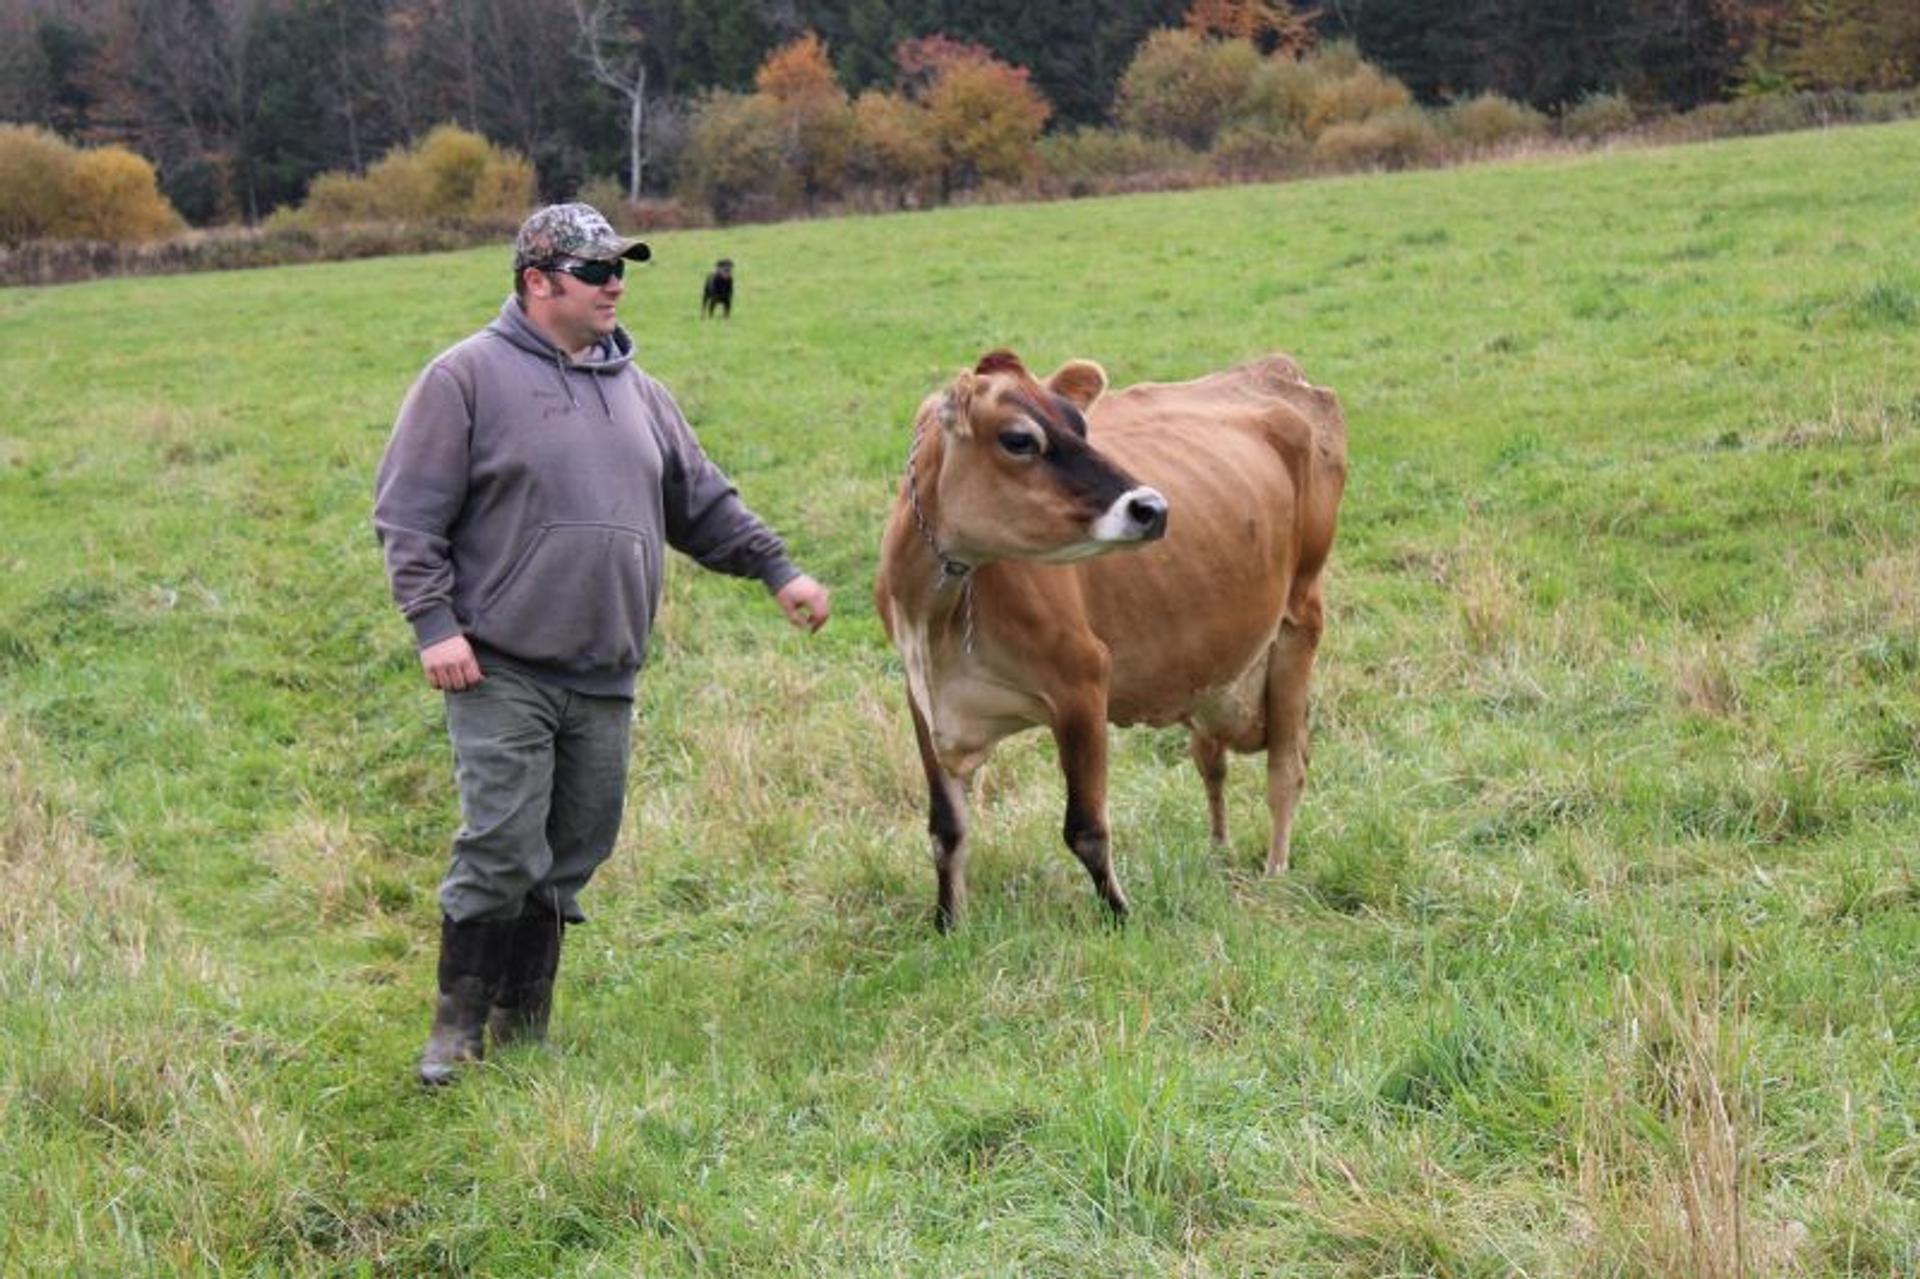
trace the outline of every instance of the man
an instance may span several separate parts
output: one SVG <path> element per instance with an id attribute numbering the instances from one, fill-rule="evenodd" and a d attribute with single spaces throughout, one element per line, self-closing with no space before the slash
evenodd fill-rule
<path id="1" fill-rule="evenodd" d="M 463 820 L 438 894 L 443 913 L 436 1010 L 418 1074 L 424 1084 L 450 1083 L 463 1063 L 480 1059 L 489 1033 L 496 1044 L 545 1036 L 564 925 L 585 920 L 577 896 L 615 844 L 623 807 L 633 690 L 661 593 L 664 546 L 678 549 L 708 568 L 762 581 L 793 624 L 816 631 L 830 615 L 829 592 L 789 562 L 782 541 L 751 512 L 705 454 L 669 393 L 633 363 L 633 341 L 616 320 L 626 263 L 650 258 L 648 245 L 619 235 L 593 207 L 576 203 L 540 208 L 522 224 L 515 243 L 514 290 L 491 325 L 434 359 L 406 396 L 378 472 L 374 518 L 395 600 L 412 625 L 427 682 L 444 693 Z"/>

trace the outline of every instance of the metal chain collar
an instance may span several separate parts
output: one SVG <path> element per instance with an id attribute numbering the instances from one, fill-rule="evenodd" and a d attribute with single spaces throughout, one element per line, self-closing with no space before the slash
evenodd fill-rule
<path id="1" fill-rule="evenodd" d="M 961 583 L 963 622 L 963 648 L 968 654 L 972 654 L 974 631 L 972 601 L 973 566 L 951 558 L 942 551 L 930 522 L 926 517 L 919 498 L 915 462 L 925 432 L 917 427 L 908 455 L 906 467 L 911 510 L 920 533 L 937 561 L 936 588 L 957 580 Z"/>

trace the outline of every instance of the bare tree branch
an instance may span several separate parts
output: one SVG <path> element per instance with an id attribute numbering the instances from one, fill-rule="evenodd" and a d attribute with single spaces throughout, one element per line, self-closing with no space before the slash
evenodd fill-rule
<path id="1" fill-rule="evenodd" d="M 645 33 L 629 21 L 620 32 L 614 30 L 613 0 L 596 0 L 590 10 L 579 0 L 572 1 L 582 38 L 581 42 L 595 80 L 619 94 L 628 103 L 629 176 L 628 199 L 639 201 L 646 157 L 644 150 L 647 70 L 643 47 Z"/>

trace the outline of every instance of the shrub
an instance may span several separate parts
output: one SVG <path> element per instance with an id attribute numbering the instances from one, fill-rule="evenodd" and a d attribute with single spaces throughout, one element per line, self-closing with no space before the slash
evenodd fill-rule
<path id="1" fill-rule="evenodd" d="M 1593 139 L 1626 131 L 1636 123 L 1637 116 L 1631 101 L 1621 94 L 1603 92 L 1591 94 L 1563 110 L 1559 122 L 1562 133 L 1571 138 Z"/>
<path id="2" fill-rule="evenodd" d="M 1313 87 L 1305 123 L 1305 131 L 1316 138 L 1331 126 L 1366 122 L 1385 113 L 1410 109 L 1413 96 L 1403 83 L 1372 65 L 1362 63 L 1348 73 L 1327 75 L 1331 63 L 1314 68 L 1320 77 Z"/>
<path id="3" fill-rule="evenodd" d="M 901 96 L 868 89 L 853 104 L 854 134 L 850 166 L 851 177 L 858 183 L 895 192 L 900 199 L 930 195 L 941 170 L 941 157 L 927 110 Z"/>
<path id="4" fill-rule="evenodd" d="M 50 132 L 35 126 L 0 125 L 0 243 L 16 244 L 54 234 L 63 214 L 67 182 L 78 155 L 74 148 Z"/>
<path id="5" fill-rule="evenodd" d="M 224 156 L 202 152 L 169 163 L 161 178 L 163 195 L 187 222 L 200 227 L 216 222 L 233 213 Z"/>
<path id="6" fill-rule="evenodd" d="M 1249 122 L 1231 127 L 1220 134 L 1209 152 L 1214 171 L 1231 178 L 1270 178 L 1298 172 L 1308 167 L 1313 149 L 1297 127 Z"/>
<path id="7" fill-rule="evenodd" d="M 1121 79 L 1115 113 L 1120 124 L 1139 133 L 1176 140 L 1196 149 L 1206 148 L 1239 108 L 1263 62 L 1256 48 L 1247 39 L 1210 40 L 1184 29 L 1155 31 L 1141 46 Z"/>
<path id="8" fill-rule="evenodd" d="M 427 203 L 421 214 L 437 218 L 518 218 L 535 203 L 535 180 L 531 164 L 517 152 L 497 147 L 481 136 L 449 124 L 435 127 L 417 149 L 426 187 Z"/>
<path id="9" fill-rule="evenodd" d="M 537 204 L 537 176 L 529 160 L 512 151 L 495 151 L 472 186 L 466 207 L 452 211 L 454 216 L 476 221 L 496 220 L 518 222 Z"/>
<path id="10" fill-rule="evenodd" d="M 1351 40 L 1332 41 L 1321 46 L 1305 61 L 1320 78 L 1332 80 L 1350 76 L 1368 66 L 1360 54 L 1357 44 Z"/>
<path id="11" fill-rule="evenodd" d="M 1889 94 L 1862 94 L 1844 90 L 1831 90 L 1751 96 L 1721 103 L 1709 103 L 1671 121 L 1662 132 L 1683 137 L 1710 137 L 1755 135 L 1858 122 L 1897 119 L 1920 111 L 1920 95 L 1913 92 Z"/>
<path id="12" fill-rule="evenodd" d="M 933 135 L 942 155 L 948 189 L 967 188 L 984 181 L 1019 182 L 1035 162 L 1034 145 L 1052 108 L 1030 84 L 1026 70 L 993 59 L 958 61 L 945 66 L 927 97 Z"/>
<path id="13" fill-rule="evenodd" d="M 1316 159 L 1330 167 L 1342 169 L 1368 167 L 1403 168 L 1416 165 L 1430 158 L 1439 150 L 1440 140 L 1437 131 L 1424 113 L 1412 106 L 1402 106 L 1375 115 L 1363 121 L 1338 123 L 1328 126 L 1315 141 L 1314 150 Z"/>
<path id="14" fill-rule="evenodd" d="M 1148 174 L 1195 174 L 1202 168 L 1202 156 L 1172 139 L 1145 136 L 1131 131 L 1094 128 L 1084 128 L 1043 138 L 1037 148 L 1041 163 L 1048 175 L 1072 194 L 1087 194 L 1101 189 L 1113 180 Z"/>
<path id="15" fill-rule="evenodd" d="M 789 204 L 798 197 L 798 178 L 789 154 L 787 132 L 777 103 L 762 94 L 745 95 L 720 91 L 710 94 L 696 107 L 687 150 L 682 159 L 682 180 L 685 190 L 724 223 L 750 211 L 756 213 Z"/>
<path id="16" fill-rule="evenodd" d="M 594 175 L 582 182 L 572 196 L 573 200 L 588 204 L 614 220 L 614 212 L 624 209 L 627 203 L 625 186 L 611 175 Z"/>
<path id="17" fill-rule="evenodd" d="M 451 124 L 434 128 L 417 147 L 396 147 L 374 164 L 363 178 L 332 171 L 315 177 L 297 218 L 281 220 L 327 226 L 370 221 L 510 221 L 519 219 L 536 202 L 535 176 L 531 164 L 520 154 Z"/>
<path id="18" fill-rule="evenodd" d="M 801 180 L 810 197 L 835 193 L 845 180 L 855 136 L 856 125 L 846 97 L 828 60 L 826 47 L 812 31 L 769 54 L 755 75 L 757 92 L 776 103 L 789 135 L 789 150 L 800 169 Z"/>
<path id="19" fill-rule="evenodd" d="M 1268 130 L 1290 130 L 1303 133 L 1312 108 L 1314 93 L 1322 79 L 1319 60 L 1272 57 L 1263 61 L 1250 79 L 1237 113 L 1240 123 L 1262 127 Z"/>
<path id="20" fill-rule="evenodd" d="M 1489 92 L 1450 106 L 1443 115 L 1443 127 L 1448 136 L 1470 147 L 1492 147 L 1520 139 L 1540 136 L 1546 132 L 1548 123 L 1545 115 L 1531 107 Z"/>
<path id="21" fill-rule="evenodd" d="M 117 242 L 138 242 L 157 239 L 177 232 L 185 227 L 181 218 L 160 193 L 153 165 L 140 156 L 116 145 L 82 151 L 74 161 L 66 181 L 67 217 L 59 228 L 61 234 L 72 237 Z"/>
<path id="22" fill-rule="evenodd" d="M 361 218 L 398 220 L 424 217 L 431 198 L 431 184 L 416 152 L 407 148 L 395 148 L 372 165 L 364 178 L 365 190 L 360 202 L 364 208 Z M 337 175 L 351 182 L 350 175 Z"/>
<path id="23" fill-rule="evenodd" d="M 452 125 L 442 125 L 433 129 L 419 145 L 417 153 L 425 194 L 424 214 L 446 216 L 465 211 L 473 202 L 484 178 L 492 148 L 485 138 Z"/>

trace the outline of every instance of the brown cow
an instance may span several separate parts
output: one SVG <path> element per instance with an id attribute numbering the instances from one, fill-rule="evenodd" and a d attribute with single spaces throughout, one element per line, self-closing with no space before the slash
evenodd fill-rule
<path id="1" fill-rule="evenodd" d="M 1267 750 L 1272 835 L 1266 870 L 1283 871 L 1307 759 L 1307 687 L 1323 617 L 1320 575 L 1330 551 L 1345 474 L 1345 426 L 1335 395 L 1307 384 L 1294 361 L 1275 355 L 1185 384 L 1143 384 L 1107 396 L 1105 371 L 1091 361 L 1073 360 L 1039 383 L 1010 351 L 995 351 L 921 405 L 900 491 L 883 537 L 875 605 L 905 665 L 914 725 L 928 784 L 940 927 L 950 928 L 964 907 L 965 783 L 1001 738 L 1036 725 L 1052 728 L 1068 786 L 1064 837 L 1117 917 L 1128 907 L 1111 865 L 1106 810 L 1107 724 L 1186 724 L 1207 793 L 1212 837 L 1223 843 L 1225 752 Z M 1138 548 L 1125 556 L 1093 558 L 1122 547 Z"/>

